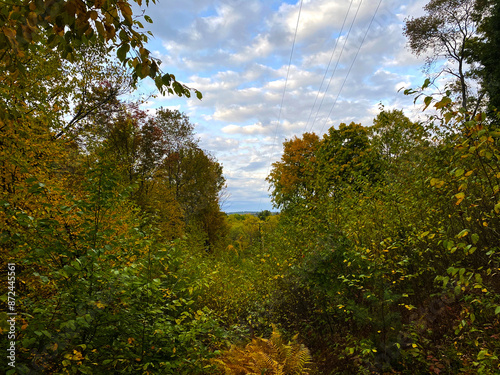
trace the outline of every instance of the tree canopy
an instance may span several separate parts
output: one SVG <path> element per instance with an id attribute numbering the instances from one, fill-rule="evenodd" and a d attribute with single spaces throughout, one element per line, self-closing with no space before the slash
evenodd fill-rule
<path id="1" fill-rule="evenodd" d="M 122 0 L 98 0 L 94 1 L 72 0 L 30 1 L 14 0 L 2 3 L 0 13 L 0 65 L 14 74 L 26 72 L 25 60 L 32 55 L 39 54 L 55 49 L 61 58 L 73 62 L 77 57 L 79 48 L 101 42 L 109 51 L 113 50 L 118 60 L 132 70 L 131 78 L 133 83 L 140 79 L 151 77 L 161 92 L 189 97 L 192 91 L 186 86 L 178 82 L 173 74 L 163 73 L 160 68 L 160 61 L 152 56 L 146 45 L 148 41 L 148 34 L 140 30 L 145 27 L 132 12 L 131 2 Z M 153 22 L 149 16 L 143 15 L 144 22 Z M 146 6 L 157 1 L 145 0 Z M 138 5 L 142 5 L 143 0 L 134 0 Z M 201 99 L 201 92 L 194 90 L 197 96 Z"/>
<path id="2" fill-rule="evenodd" d="M 467 48 L 471 41 L 479 35 L 479 28 L 483 15 L 489 12 L 490 2 L 479 0 L 431 0 L 423 7 L 427 15 L 415 18 L 411 17 L 406 20 L 404 32 L 408 39 L 408 44 L 411 50 L 417 55 L 427 55 L 427 66 L 429 70 L 438 59 L 445 58 L 452 64 L 443 66 L 441 71 L 453 77 L 454 81 L 447 88 L 457 93 L 462 107 L 476 111 L 481 104 L 483 91 L 474 92 L 474 85 L 471 81 L 474 77 L 474 67 L 467 66 L 468 56 Z"/>

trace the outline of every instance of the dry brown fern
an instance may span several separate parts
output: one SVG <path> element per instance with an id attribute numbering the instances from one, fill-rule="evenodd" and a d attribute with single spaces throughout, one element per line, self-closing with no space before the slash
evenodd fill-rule
<path id="1" fill-rule="evenodd" d="M 291 342 L 285 343 L 281 335 L 273 325 L 273 333 L 269 339 L 259 338 L 255 338 L 245 346 L 233 346 L 228 350 L 223 353 L 221 357 L 213 360 L 213 362 L 223 374 L 228 375 L 307 375 L 311 361 L 311 357 L 308 349 L 304 345 L 297 343 L 297 336 L 294 337 Z"/>

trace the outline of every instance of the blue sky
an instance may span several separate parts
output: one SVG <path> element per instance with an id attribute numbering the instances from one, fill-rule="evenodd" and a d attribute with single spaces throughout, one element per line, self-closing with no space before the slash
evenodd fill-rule
<path id="1" fill-rule="evenodd" d="M 187 114 L 195 125 L 202 147 L 216 157 L 223 166 L 227 184 L 226 196 L 222 207 L 224 211 L 258 211 L 272 208 L 265 178 L 274 162 L 280 159 L 283 141 L 306 131 L 324 134 L 329 127 L 353 121 L 369 126 L 378 112 L 379 103 L 390 109 L 403 109 L 412 119 L 419 115 L 420 108 L 413 105 L 413 98 L 405 97 L 398 89 L 420 86 L 424 79 L 421 69 L 423 62 L 408 51 L 402 30 L 405 17 L 423 15 L 422 7 L 428 2 L 421 0 L 382 0 L 376 14 L 378 0 L 303 0 L 290 67 L 289 63 L 301 1 L 230 0 L 161 0 L 156 4 L 150 4 L 145 13 L 153 19 L 153 24 L 144 24 L 154 34 L 147 46 L 161 60 L 163 71 L 174 74 L 178 80 L 201 91 L 204 96 L 202 100 L 172 97 L 155 97 L 146 103 L 145 108 L 152 110 L 161 106 L 179 109 Z M 153 84 L 145 82 L 140 89 L 146 93 L 154 91 Z"/>

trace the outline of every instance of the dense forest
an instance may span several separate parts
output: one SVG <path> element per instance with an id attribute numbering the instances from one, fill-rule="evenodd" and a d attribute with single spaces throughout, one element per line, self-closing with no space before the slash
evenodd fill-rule
<path id="1" fill-rule="evenodd" d="M 440 94 L 427 94 L 435 81 L 431 75 L 421 87 L 404 91 L 424 107 L 425 121 L 412 121 L 401 110 L 381 108 L 371 124 L 339 124 L 322 135 L 306 133 L 285 141 L 282 158 L 273 164 L 268 178 L 272 200 L 279 214 L 224 214 L 220 207 L 225 184 L 222 166 L 210 152 L 201 148 L 189 118 L 183 112 L 162 108 L 147 113 L 131 95 L 140 79 L 153 79 L 160 93 L 201 98 L 203 94 L 178 82 L 173 74 L 163 72 L 147 48 L 148 34 L 125 0 L 0 0 L 0 214 L 2 371 L 7 374 L 497 374 L 500 370 L 500 114 L 500 3 L 487 0 L 429 0 L 424 16 L 406 19 L 404 32 L 415 55 L 426 54 L 430 68 L 439 58 L 449 61 L 437 75 L 449 77 L 449 83 Z"/>

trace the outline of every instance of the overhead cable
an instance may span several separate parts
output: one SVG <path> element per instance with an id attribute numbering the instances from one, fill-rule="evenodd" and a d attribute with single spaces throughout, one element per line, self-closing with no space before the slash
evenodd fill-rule
<path id="1" fill-rule="evenodd" d="M 345 48 L 346 44 L 348 40 L 355 21 L 362 3 L 363 3 L 363 0 L 361 0 L 357 7 L 356 12 L 352 21 L 349 29 L 345 39 L 340 53 L 336 62 L 336 64 L 333 71 L 324 94 L 321 100 L 320 104 L 318 108 L 313 122 L 311 126 L 311 132 L 317 119 L 324 100 L 329 87 L 334 76 Z"/>
<path id="2" fill-rule="evenodd" d="M 359 53 L 360 50 L 363 45 L 367 35 L 375 18 L 381 4 L 382 0 L 380 0 L 375 11 L 367 28 L 364 35 L 362 40 L 359 46 L 345 78 L 342 84 L 334 102 L 327 117 L 326 118 L 324 123 L 320 131 L 320 135 L 322 133 L 325 126 L 336 104 L 342 90 L 350 73 Z"/>
<path id="3" fill-rule="evenodd" d="M 336 39 L 335 45 L 333 49 L 327 66 L 321 83 L 314 102 L 309 115 L 308 119 L 304 128 L 303 133 L 305 133 L 315 106 L 320 93 L 324 83 L 335 52 L 337 48 L 338 42 L 339 41 L 343 31 L 347 18 L 354 0 L 351 0 L 348 9 L 346 13 L 340 30 L 338 35 Z M 335 69 L 334 71 L 332 74 L 335 74 Z M 324 94 L 325 96 L 326 94 L 326 89 Z"/>
<path id="4" fill-rule="evenodd" d="M 290 70 L 297 34 L 300 21 L 301 12 L 303 3 L 303 0 L 300 1 L 298 14 L 297 21 L 294 34 L 290 56 L 288 64 L 287 73 L 286 77 L 279 110 L 278 120 L 275 127 L 273 142 L 271 149 L 271 154 L 274 149 L 276 145 L 277 136 L 278 132 L 278 128 L 280 124 L 286 90 L 289 77 Z M 272 156 L 270 154 L 268 167 L 267 169 L 266 176 L 268 176 L 270 171 Z M 259 210 L 260 210 L 262 199 L 261 197 L 259 204 Z"/>

